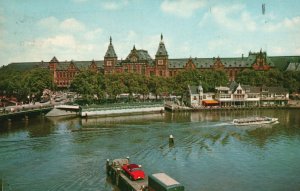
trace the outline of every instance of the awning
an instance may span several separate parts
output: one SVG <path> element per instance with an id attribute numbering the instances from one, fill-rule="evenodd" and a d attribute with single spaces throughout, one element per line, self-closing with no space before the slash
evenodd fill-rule
<path id="1" fill-rule="evenodd" d="M 205 105 L 215 105 L 219 104 L 219 102 L 215 100 L 204 100 L 201 102 Z"/>

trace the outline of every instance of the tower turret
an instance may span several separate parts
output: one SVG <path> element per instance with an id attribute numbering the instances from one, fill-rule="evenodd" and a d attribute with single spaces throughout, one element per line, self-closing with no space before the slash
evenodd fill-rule
<path id="1" fill-rule="evenodd" d="M 155 56 L 156 58 L 159 57 L 168 57 L 168 54 L 163 40 L 163 36 L 161 33 L 161 41 L 160 41 L 158 49 Z"/>
<path id="2" fill-rule="evenodd" d="M 108 48 L 104 57 L 104 72 L 105 74 L 109 73 L 113 73 L 114 71 L 115 66 L 117 63 L 117 56 L 114 49 L 112 42 L 112 38 L 110 36 L 110 42 Z"/>
<path id="3" fill-rule="evenodd" d="M 110 36 L 110 43 L 107 50 L 104 58 L 117 58 L 117 56 L 114 49 L 112 42 L 112 38 Z"/>
<path id="4" fill-rule="evenodd" d="M 163 35 L 161 33 L 161 38 L 158 49 L 155 56 L 156 75 L 157 76 L 165 76 L 165 77 L 169 76 L 168 65 L 168 53 L 165 46 L 163 39 Z"/>

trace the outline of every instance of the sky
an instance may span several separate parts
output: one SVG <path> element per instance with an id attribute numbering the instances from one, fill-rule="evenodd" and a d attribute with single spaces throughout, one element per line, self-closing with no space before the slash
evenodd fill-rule
<path id="1" fill-rule="evenodd" d="M 15 62 L 31 62 L 50 61 L 54 55 L 59 61 L 72 60 L 103 60 L 111 37 L 118 59 L 125 59 L 134 45 L 138 49 L 148 50 L 150 56 L 154 59 L 160 40 L 160 35 L 163 34 L 165 44 L 170 58 L 184 58 L 195 57 L 200 58 L 221 57 L 240 57 L 243 53 L 246 57 L 250 51 L 257 52 L 261 49 L 271 56 L 300 55 L 300 1 L 296 0 L 210 0 L 78 0 L 0 0 L 0 66 Z M 262 4 L 265 4 L 265 14 L 262 10 Z"/>

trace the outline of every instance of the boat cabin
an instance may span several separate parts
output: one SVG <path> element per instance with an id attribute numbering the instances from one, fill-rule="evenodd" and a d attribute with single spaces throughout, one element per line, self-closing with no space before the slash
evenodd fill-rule
<path id="1" fill-rule="evenodd" d="M 149 175 L 148 179 L 148 183 L 149 191 L 184 191 L 184 186 L 166 174 L 164 173 L 157 173 L 155 174 Z"/>

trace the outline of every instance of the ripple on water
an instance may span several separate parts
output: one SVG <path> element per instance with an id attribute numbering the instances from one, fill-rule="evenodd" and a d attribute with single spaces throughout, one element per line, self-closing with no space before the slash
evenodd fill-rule
<path id="1" fill-rule="evenodd" d="M 264 115 L 278 115 L 281 121 L 277 126 L 265 129 L 240 129 L 227 123 L 237 116 L 245 114 L 226 113 L 222 112 L 213 114 L 207 113 L 177 114 L 172 114 L 172 118 L 166 114 L 164 119 L 150 119 L 146 122 L 140 123 L 132 118 L 128 122 L 124 122 L 125 118 L 120 122 L 114 122 L 112 126 L 107 122 L 96 122 L 91 125 L 88 121 L 77 126 L 75 122 L 67 121 L 45 124 L 30 126 L 25 130 L 11 132 L 1 136 L 0 143 L 0 152 L 1 158 L 0 169 L 5 175 L 13 190 L 115 190 L 106 179 L 105 168 L 105 162 L 107 158 L 111 159 L 130 156 L 131 161 L 141 164 L 147 173 L 165 172 L 185 185 L 186 190 L 259 190 L 263 188 L 267 190 L 293 190 L 300 187 L 299 181 L 300 157 L 300 133 L 299 122 L 295 121 L 295 115 L 299 115 L 300 111 L 289 112 L 285 111 L 268 112 L 258 111 Z M 72 128 L 97 128 L 96 130 L 71 132 Z M 174 136 L 175 144 L 170 146 L 168 140 L 170 133 Z M 27 136 L 30 129 L 33 136 Z"/>

